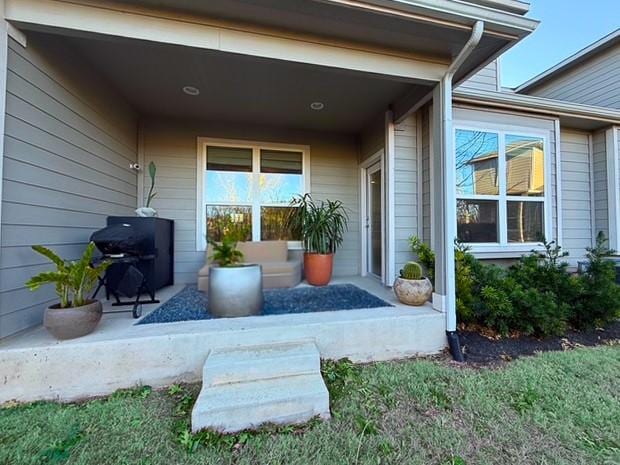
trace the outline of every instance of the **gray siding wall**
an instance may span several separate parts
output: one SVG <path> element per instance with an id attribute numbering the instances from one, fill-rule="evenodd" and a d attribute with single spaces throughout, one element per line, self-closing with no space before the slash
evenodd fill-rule
<path id="1" fill-rule="evenodd" d="M 562 188 L 562 202 L 563 236 L 562 247 L 570 254 L 569 259 L 573 262 L 586 254 L 585 249 L 591 246 L 593 237 L 592 226 L 592 208 L 590 171 L 589 137 L 587 133 L 563 129 L 561 129 L 561 166 Z"/>
<path id="2" fill-rule="evenodd" d="M 591 58 L 572 69 L 529 91 L 528 94 L 549 98 L 569 101 L 579 103 L 620 109 L 620 46 L 616 46 Z"/>
<path id="3" fill-rule="evenodd" d="M 311 192 L 316 199 L 326 198 L 342 200 L 349 210 L 350 218 L 348 231 L 343 245 L 336 254 L 334 273 L 337 277 L 360 274 L 360 241 L 358 144 L 354 137 L 322 133 L 216 122 L 198 122 L 167 120 L 147 120 L 143 127 L 144 163 L 155 162 L 158 168 L 158 195 L 153 202 L 153 207 L 158 210 L 159 216 L 175 220 L 175 281 L 181 283 L 196 283 L 198 270 L 205 264 L 205 253 L 196 249 L 196 223 L 197 137 L 207 137 L 309 145 L 311 153 Z M 145 172 L 145 190 L 149 187 L 148 177 Z"/>
<path id="4" fill-rule="evenodd" d="M 605 131 L 600 131 L 593 134 L 593 173 L 594 195 L 595 231 L 595 235 L 602 231 L 609 238 L 608 205 L 608 190 L 607 169 L 606 142 Z"/>
<path id="5" fill-rule="evenodd" d="M 75 259 L 80 255 L 91 233 L 105 225 L 106 216 L 131 214 L 136 206 L 136 175 L 129 170 L 129 163 L 136 161 L 136 120 L 130 108 L 77 56 L 58 39 L 31 34 L 25 49 L 12 40 L 9 45 L 8 60 L 5 152 L 3 164 L 2 229 L 0 257 L 0 338 L 41 323 L 44 308 L 56 300 L 54 290 L 50 285 L 34 293 L 25 288 L 23 284 L 29 277 L 50 267 L 45 259 L 33 253 L 29 247 L 33 244 L 42 244 L 51 247 L 67 259 Z"/>
<path id="6" fill-rule="evenodd" d="M 478 90 L 493 91 L 499 91 L 499 68 L 498 61 L 494 60 L 470 78 L 462 83 L 459 87 Z"/>
<path id="7" fill-rule="evenodd" d="M 396 271 L 400 270 L 405 263 L 413 258 L 409 248 L 409 237 L 418 233 L 418 156 L 417 123 L 416 114 L 406 119 L 395 127 L 395 172 L 394 187 L 395 209 L 395 267 Z"/>

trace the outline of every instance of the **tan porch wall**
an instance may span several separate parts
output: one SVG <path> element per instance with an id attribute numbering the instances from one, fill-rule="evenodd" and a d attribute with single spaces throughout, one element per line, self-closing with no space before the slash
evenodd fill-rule
<path id="1" fill-rule="evenodd" d="M 75 259 L 80 256 L 92 232 L 104 226 L 108 215 L 132 215 L 136 205 L 137 177 L 129 168 L 129 164 L 137 160 L 137 124 L 135 114 L 104 80 L 57 38 L 29 34 L 27 49 L 12 40 L 9 44 L 8 59 L 5 146 L 3 163 L 2 230 L 0 257 L 0 338 L 41 323 L 44 308 L 56 300 L 53 286 L 47 286 L 34 293 L 24 287 L 24 282 L 33 275 L 50 268 L 48 261 L 29 249 L 32 244 L 48 245 L 66 259 Z"/>
<path id="2" fill-rule="evenodd" d="M 310 162 L 311 192 L 316 199 L 341 199 L 350 212 L 349 228 L 343 245 L 336 255 L 334 274 L 338 276 L 355 275 L 360 273 L 359 190 L 358 145 L 355 137 L 344 135 L 235 123 L 190 121 L 166 119 L 154 119 L 143 122 L 144 165 L 154 160 L 158 168 L 158 195 L 153 202 L 153 207 L 157 209 L 160 216 L 175 220 L 175 283 L 195 283 L 198 269 L 204 264 L 204 253 L 196 249 L 196 223 L 197 137 L 208 137 L 306 145 L 310 146 Z M 145 172 L 145 191 L 149 185 L 148 176 Z"/>

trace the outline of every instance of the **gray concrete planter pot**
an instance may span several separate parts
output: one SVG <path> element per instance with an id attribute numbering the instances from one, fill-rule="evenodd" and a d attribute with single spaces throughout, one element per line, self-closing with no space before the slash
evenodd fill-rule
<path id="1" fill-rule="evenodd" d="M 424 305 L 431 298 L 433 289 L 432 285 L 429 279 L 425 278 L 418 280 L 409 280 L 400 277 L 396 279 L 393 287 L 394 291 L 400 302 L 407 305 L 418 306 Z"/>
<path id="2" fill-rule="evenodd" d="M 264 299 L 262 285 L 262 269 L 260 265 L 254 264 L 228 267 L 211 266 L 209 272 L 208 295 L 208 312 L 215 317 L 239 317 L 257 315 L 262 314 Z"/>
<path id="3" fill-rule="evenodd" d="M 58 304 L 49 307 L 45 310 L 44 317 L 44 327 L 55 337 L 62 340 L 75 338 L 84 336 L 90 333 L 95 329 L 102 317 L 102 305 L 100 301 L 92 301 L 82 307 L 64 308 L 60 308 Z"/>

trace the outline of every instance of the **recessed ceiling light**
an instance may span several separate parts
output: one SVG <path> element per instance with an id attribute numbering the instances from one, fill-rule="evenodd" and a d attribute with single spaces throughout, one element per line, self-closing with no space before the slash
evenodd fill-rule
<path id="1" fill-rule="evenodd" d="M 200 90 L 197 88 L 193 86 L 184 86 L 182 89 L 183 92 L 188 95 L 192 96 L 196 96 L 200 94 Z"/>
<path id="2" fill-rule="evenodd" d="M 319 111 L 323 109 L 324 109 L 324 105 L 322 102 L 316 101 L 317 102 L 313 102 L 310 104 L 310 108 L 313 110 Z"/>

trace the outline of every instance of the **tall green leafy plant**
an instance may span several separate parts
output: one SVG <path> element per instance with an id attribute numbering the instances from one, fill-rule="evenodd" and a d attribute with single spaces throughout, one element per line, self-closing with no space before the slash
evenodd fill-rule
<path id="1" fill-rule="evenodd" d="M 80 260 L 74 261 L 64 260 L 49 248 L 39 245 L 32 246 L 33 250 L 49 259 L 56 267 L 55 271 L 42 272 L 28 280 L 25 284 L 30 290 L 34 291 L 46 284 L 54 284 L 60 301 L 60 308 L 80 307 L 88 303 L 88 295 L 92 290 L 102 272 L 109 266 L 109 262 L 104 261 L 95 266 L 91 264 L 95 249 L 95 243 L 89 242 Z"/>
<path id="2" fill-rule="evenodd" d="M 304 249 L 306 253 L 329 254 L 335 253 L 338 247 L 342 245 L 344 234 L 348 227 L 348 213 L 342 202 L 338 200 L 334 201 L 330 200 L 316 201 L 308 194 L 297 196 L 291 201 L 291 212 L 287 220 L 287 228 L 291 231 L 300 232 Z"/>
<path id="3" fill-rule="evenodd" d="M 149 208 L 151 203 L 153 199 L 157 194 L 155 190 L 155 185 L 156 171 L 157 171 L 155 163 L 151 161 L 148 166 L 149 176 L 150 176 L 151 184 L 147 197 L 146 207 Z"/>

